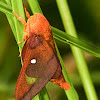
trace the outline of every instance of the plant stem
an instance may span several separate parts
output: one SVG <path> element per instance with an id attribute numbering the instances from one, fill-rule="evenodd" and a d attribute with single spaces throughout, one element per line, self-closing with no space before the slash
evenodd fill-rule
<path id="1" fill-rule="evenodd" d="M 68 44 L 71 44 L 79 48 L 88 53 L 92 55 L 100 58 L 100 49 L 96 47 L 93 45 L 91 45 L 80 40 L 76 37 L 70 35 L 54 27 L 52 27 L 52 31 L 54 34 L 53 35 L 55 39 L 59 39 L 58 40 Z"/>
<path id="2" fill-rule="evenodd" d="M 37 0 L 28 0 L 28 2 L 33 13 L 33 14 L 38 13 L 42 13 L 43 14 L 42 10 L 41 9 Z"/>
<path id="3" fill-rule="evenodd" d="M 74 55 L 78 70 L 82 81 L 83 85 L 84 88 L 88 99 L 91 100 L 97 100 L 98 98 L 95 91 L 91 78 L 88 70 L 87 65 L 84 58 L 83 53 L 82 54 L 81 50 L 74 46 L 70 45 L 72 50 L 73 54 Z M 70 12 L 67 1 L 65 0 L 56 0 L 58 6 L 61 16 L 65 29 L 67 33 L 75 37 L 77 37 L 77 35 L 75 27 L 73 23 L 73 22 Z"/>

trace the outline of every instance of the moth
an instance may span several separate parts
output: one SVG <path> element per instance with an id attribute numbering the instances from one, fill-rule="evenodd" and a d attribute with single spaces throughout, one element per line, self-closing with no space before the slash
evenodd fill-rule
<path id="1" fill-rule="evenodd" d="M 20 42 L 19 43 L 19 44 L 25 41 L 25 43 L 22 50 L 21 55 L 21 56 L 23 63 L 18 79 L 16 84 L 15 91 L 15 96 L 16 100 L 30 100 L 39 93 L 42 89 L 49 81 L 53 82 L 53 84 L 57 84 L 58 85 L 62 88 L 68 90 L 70 89 L 70 85 L 66 82 L 62 73 L 62 70 L 59 59 L 58 58 L 54 43 L 54 41 L 50 24 L 49 23 L 45 17 L 42 14 L 38 13 L 33 14 L 35 15 L 30 16 L 27 10 L 25 8 L 26 15 L 28 19 L 27 22 L 14 12 L 13 13 L 15 14 L 19 21 L 21 21 L 24 25 L 24 32 L 25 34 L 22 41 Z"/>

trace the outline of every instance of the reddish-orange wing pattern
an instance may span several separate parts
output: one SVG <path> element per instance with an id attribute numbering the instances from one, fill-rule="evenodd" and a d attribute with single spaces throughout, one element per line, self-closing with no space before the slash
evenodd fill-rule
<path id="1" fill-rule="evenodd" d="M 23 63 L 23 65 L 20 72 L 17 82 L 15 90 L 15 96 L 16 100 L 31 100 L 35 95 L 39 93 L 42 89 L 48 82 L 49 81 L 53 82 L 53 83 L 58 85 L 62 88 L 68 90 L 70 89 L 70 87 L 68 83 L 65 80 L 63 76 L 60 63 L 58 58 L 57 55 L 56 51 L 52 34 L 51 26 L 50 25 L 46 18 L 41 14 L 39 13 L 37 13 L 32 16 L 31 17 L 25 8 L 25 10 L 26 14 L 28 18 L 27 23 L 14 12 L 13 13 L 17 16 L 18 20 L 20 20 L 24 25 L 24 30 L 25 34 L 23 40 L 19 43 L 21 43 L 26 40 L 26 41 L 23 47 L 21 55 Z M 31 79 L 31 83 L 30 81 Z"/>

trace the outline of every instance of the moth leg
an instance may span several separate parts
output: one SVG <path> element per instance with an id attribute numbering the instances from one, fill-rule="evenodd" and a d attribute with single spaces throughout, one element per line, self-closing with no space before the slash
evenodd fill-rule
<path id="1" fill-rule="evenodd" d="M 26 40 L 21 40 L 23 41 L 16 43 L 19 44 L 20 44 L 24 42 Z"/>
<path id="2" fill-rule="evenodd" d="M 17 43 L 18 44 L 23 43 L 27 38 L 28 40 L 28 35 L 24 35 L 23 40 L 22 41 Z"/>
<path id="3" fill-rule="evenodd" d="M 16 13 L 12 11 L 12 14 L 13 12 L 18 19 L 20 21 L 25 25 L 26 25 L 26 21 L 22 18 Z M 23 42 L 27 39 L 28 39 L 28 36 L 26 35 L 25 34 L 22 41 L 17 43 L 18 44 L 19 44 Z"/>
<path id="4" fill-rule="evenodd" d="M 20 53 L 18 57 L 21 57 L 21 55 Z"/>
<path id="5" fill-rule="evenodd" d="M 26 23 L 27 22 L 16 13 L 12 11 L 12 14 L 13 12 L 20 22 L 21 21 L 25 26 Z"/>

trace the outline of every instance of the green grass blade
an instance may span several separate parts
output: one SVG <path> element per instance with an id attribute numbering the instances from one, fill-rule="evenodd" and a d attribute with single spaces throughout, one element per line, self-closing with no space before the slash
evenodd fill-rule
<path id="1" fill-rule="evenodd" d="M 41 100 L 39 98 L 39 94 L 38 94 L 31 100 Z"/>
<path id="2" fill-rule="evenodd" d="M 11 0 L 5 0 L 8 5 L 11 6 Z"/>
<path id="3" fill-rule="evenodd" d="M 0 11 L 6 14 L 8 14 L 13 15 L 10 10 L 3 8 L 0 6 Z"/>
<path id="4" fill-rule="evenodd" d="M 41 90 L 43 91 L 39 93 L 40 97 L 40 100 L 50 100 L 50 98 L 47 91 L 46 87 L 45 87 Z"/>
<path id="5" fill-rule="evenodd" d="M 77 67 L 82 81 L 84 89 L 88 99 L 91 100 L 97 100 L 98 98 L 94 87 L 89 73 L 87 65 L 84 58 L 83 54 L 80 49 L 77 48 L 71 45 L 71 48 L 76 61 Z M 68 4 L 66 0 L 56 0 L 58 7 L 58 8 L 60 12 L 61 16 L 65 29 L 67 33 L 73 36 L 77 37 L 76 30 L 74 25 L 73 22 L 69 9 Z"/>
<path id="6" fill-rule="evenodd" d="M 10 6 L 5 3 L 0 1 L 0 11 L 6 14 L 6 13 L 12 15 L 14 15 L 10 12 L 12 12 L 12 10 L 11 6 Z"/>
<path id="7" fill-rule="evenodd" d="M 28 0 L 28 2 L 33 13 L 33 14 L 36 13 L 42 13 L 43 14 L 41 9 L 37 0 Z M 34 7 L 33 8 L 33 6 L 34 6 Z"/>
<path id="8" fill-rule="evenodd" d="M 1 1 L 0 2 L 0 6 L 2 6 L 3 7 L 11 10 L 12 9 L 10 5 L 8 5 L 5 3 Z"/>
<path id="9" fill-rule="evenodd" d="M 18 41 L 16 30 L 14 22 L 14 17 L 8 14 L 6 14 L 7 18 L 11 28 L 13 33 L 14 33 L 14 38 L 15 36 L 16 41 Z"/>
<path id="10" fill-rule="evenodd" d="M 71 89 L 67 91 L 66 89 L 65 92 L 68 98 L 68 100 L 79 100 L 78 94 L 77 93 L 73 86 L 73 85 L 69 79 L 68 75 L 64 66 L 63 61 L 61 57 L 58 49 L 56 44 L 55 42 L 55 46 L 57 51 L 58 57 L 59 57 L 62 68 L 62 71 L 64 76 L 66 80 L 70 85 Z"/>
<path id="11" fill-rule="evenodd" d="M 12 6 L 13 11 L 17 13 L 18 15 L 24 19 L 25 19 L 24 14 L 24 12 L 22 0 L 16 0 L 18 1 L 14 0 L 11 0 Z M 23 28 L 24 25 L 19 21 L 18 20 L 15 15 L 14 18 L 15 26 L 17 34 L 18 41 L 16 42 L 19 42 L 23 40 L 24 32 L 24 26 Z M 22 44 L 19 44 L 19 48 L 20 52 L 20 54 L 23 47 L 24 43 L 20 43 Z M 14 37 L 15 35 L 16 33 L 14 33 Z M 14 14 L 13 13 L 13 15 L 14 15 Z"/>
<path id="12" fill-rule="evenodd" d="M 17 41 L 18 41 L 17 36 L 15 25 L 14 21 L 14 17 L 12 11 L 12 7 L 10 12 L 11 14 L 11 15 L 7 13 L 6 14 L 7 18 L 11 28 L 13 33 L 15 33 L 14 36 L 16 40 Z M 6 2 L 7 4 L 5 5 L 10 6 L 11 4 L 10 0 L 6 0 Z"/>
<path id="13" fill-rule="evenodd" d="M 80 40 L 79 39 L 72 36 L 60 30 L 53 27 L 52 28 L 53 33 L 56 33 L 52 35 L 54 35 L 54 38 L 58 39 L 58 40 L 63 42 L 66 43 L 71 44 L 83 50 L 88 53 L 100 58 L 100 49 L 98 49 L 98 48 L 94 46 L 84 42 Z"/>

